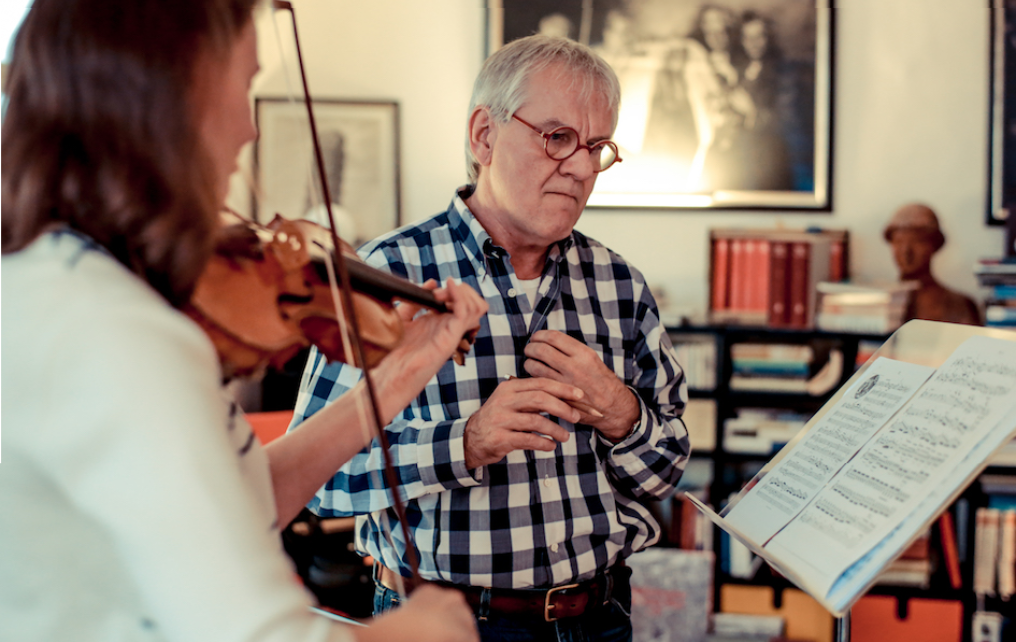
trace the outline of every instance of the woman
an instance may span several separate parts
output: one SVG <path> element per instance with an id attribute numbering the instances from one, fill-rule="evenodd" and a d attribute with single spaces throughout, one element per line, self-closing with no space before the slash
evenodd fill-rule
<path id="1" fill-rule="evenodd" d="M 425 586 L 403 608 L 365 628 L 349 629 L 313 615 L 280 545 L 278 531 L 345 459 L 365 445 L 356 409 L 358 389 L 332 405 L 318 422 L 279 440 L 265 456 L 235 406 L 223 398 L 217 357 L 206 335 L 178 309 L 186 304 L 212 249 L 212 236 L 238 151 L 254 136 L 247 93 L 257 65 L 251 0 L 36 0 L 16 39 L 8 87 L 9 102 L 2 130 L 2 232 L 4 280 L 3 339 L 8 386 L 4 411 L 4 459 L 0 472 L 0 640 L 400 640 L 476 640 L 472 616 L 460 595 Z M 415 395 L 487 309 L 474 291 L 450 284 L 438 294 L 455 313 L 424 315 L 408 325 L 405 341 L 374 370 L 385 424 Z"/>

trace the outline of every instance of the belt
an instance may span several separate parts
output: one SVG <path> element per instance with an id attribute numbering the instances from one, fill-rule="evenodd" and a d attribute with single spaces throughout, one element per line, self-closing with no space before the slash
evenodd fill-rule
<path id="1" fill-rule="evenodd" d="M 578 617 L 608 603 L 614 587 L 614 577 L 609 571 L 584 582 L 542 589 L 507 589 L 478 587 L 439 582 L 429 583 L 461 591 L 481 619 L 486 619 L 487 612 L 495 612 L 500 614 L 539 617 L 549 622 L 565 618 Z M 374 580 L 386 588 L 397 592 L 397 580 L 395 572 L 375 562 Z M 409 578 L 402 577 L 406 591 L 411 591 L 417 585 Z"/>

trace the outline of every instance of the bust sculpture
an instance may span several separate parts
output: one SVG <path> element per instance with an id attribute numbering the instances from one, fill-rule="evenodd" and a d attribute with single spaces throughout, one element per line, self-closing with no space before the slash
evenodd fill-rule
<path id="1" fill-rule="evenodd" d="M 917 281 L 920 287 L 913 292 L 905 319 L 922 319 L 974 325 L 981 325 L 980 312 L 975 302 L 964 294 L 947 289 L 935 279 L 931 271 L 931 258 L 945 244 L 945 237 L 940 228 L 937 216 L 930 207 L 919 203 L 910 203 L 897 210 L 884 231 L 884 237 L 891 247 L 902 281 Z"/>

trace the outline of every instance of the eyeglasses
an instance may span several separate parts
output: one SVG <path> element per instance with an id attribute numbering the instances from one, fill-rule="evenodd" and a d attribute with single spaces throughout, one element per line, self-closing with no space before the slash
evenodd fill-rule
<path id="1" fill-rule="evenodd" d="M 618 154 L 617 144 L 609 140 L 599 142 L 591 146 L 584 145 L 579 142 L 579 133 L 572 128 L 565 126 L 558 127 L 547 133 L 543 132 L 533 125 L 513 114 L 512 118 L 527 126 L 542 137 L 545 141 L 544 145 L 547 156 L 553 160 L 560 161 L 568 159 L 581 149 L 588 150 L 591 158 L 598 168 L 593 170 L 595 174 L 610 168 L 614 163 L 623 161 Z"/>

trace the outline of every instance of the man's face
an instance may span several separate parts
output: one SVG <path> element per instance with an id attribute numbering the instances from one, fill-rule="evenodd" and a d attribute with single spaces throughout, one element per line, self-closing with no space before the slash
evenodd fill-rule
<path id="1" fill-rule="evenodd" d="M 930 234 L 920 229 L 898 228 L 891 233 L 890 242 L 895 260 L 899 268 L 901 279 L 915 278 L 930 271 L 930 261 L 936 249 Z"/>
<path id="2" fill-rule="evenodd" d="M 587 150 L 580 150 L 567 159 L 559 162 L 548 157 L 544 148 L 544 137 L 512 118 L 508 123 L 498 124 L 490 164 L 481 170 L 487 173 L 495 212 L 492 223 L 498 228 L 490 231 L 497 241 L 505 245 L 547 246 L 568 236 L 579 218 L 595 183 L 594 164 Z M 547 134 L 561 125 L 576 129 L 581 143 L 589 145 L 608 139 L 612 133 L 612 115 L 607 103 L 596 91 L 588 102 L 581 99 L 570 87 L 572 78 L 557 67 L 550 67 L 532 77 L 528 88 L 528 99 L 515 114 Z"/>
<path id="3" fill-rule="evenodd" d="M 765 24 L 760 20 L 753 20 L 742 25 L 742 45 L 745 51 L 752 60 L 758 60 L 762 58 L 768 45 Z"/>

